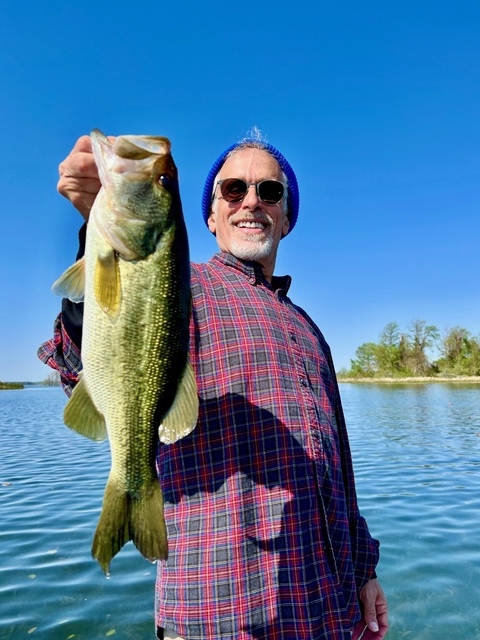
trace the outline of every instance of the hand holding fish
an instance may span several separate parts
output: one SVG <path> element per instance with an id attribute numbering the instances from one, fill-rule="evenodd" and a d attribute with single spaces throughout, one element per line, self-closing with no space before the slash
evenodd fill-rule
<path id="1" fill-rule="evenodd" d="M 92 151 L 91 137 L 86 135 L 80 137 L 77 141 L 71 152 L 59 166 L 59 173 L 60 177 L 57 186 L 58 192 L 69 200 L 87 222 L 96 196 L 100 189 L 101 185 L 98 174 L 98 169 Z M 113 137 L 108 138 L 113 141 Z"/>

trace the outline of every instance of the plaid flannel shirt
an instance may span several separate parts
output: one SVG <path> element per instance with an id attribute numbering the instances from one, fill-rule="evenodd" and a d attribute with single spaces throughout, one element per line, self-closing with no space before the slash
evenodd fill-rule
<path id="1" fill-rule="evenodd" d="M 169 541 L 169 560 L 158 563 L 156 590 L 156 624 L 174 631 L 188 640 L 291 640 L 351 640 L 351 629 L 360 616 L 357 592 L 375 573 L 379 550 L 358 510 L 348 438 L 329 348 L 315 323 L 287 297 L 290 277 L 275 278 L 269 286 L 257 264 L 240 261 L 228 254 L 218 254 L 205 264 L 192 265 L 192 312 L 190 357 L 196 373 L 200 405 L 199 422 L 192 434 L 172 445 L 159 445 L 157 468 L 164 495 Z M 68 389 L 80 366 L 80 355 L 67 336 L 59 320 L 54 339 L 42 347 L 41 358 L 59 370 Z M 63 344 L 64 360 L 58 345 Z"/>

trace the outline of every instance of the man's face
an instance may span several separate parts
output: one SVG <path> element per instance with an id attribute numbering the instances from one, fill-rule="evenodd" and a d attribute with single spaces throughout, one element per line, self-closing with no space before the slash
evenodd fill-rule
<path id="1" fill-rule="evenodd" d="M 227 252 L 241 259 L 256 261 L 262 266 L 265 276 L 269 279 L 273 273 L 278 245 L 282 237 L 287 233 L 289 226 L 286 205 L 286 193 L 279 203 L 271 205 L 265 204 L 258 196 L 253 184 L 241 202 L 227 202 L 221 195 L 219 187 L 215 189 L 215 197 L 208 223 L 209 229 L 215 234 L 220 250 Z M 229 178 L 239 178 L 249 183 L 272 179 L 284 182 L 284 177 L 276 160 L 264 150 L 255 148 L 246 148 L 238 152 L 226 161 L 220 170 L 217 180 Z"/>

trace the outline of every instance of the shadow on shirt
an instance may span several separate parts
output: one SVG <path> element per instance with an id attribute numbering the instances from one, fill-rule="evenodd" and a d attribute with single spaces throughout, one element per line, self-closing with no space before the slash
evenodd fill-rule
<path id="1" fill-rule="evenodd" d="M 350 619 L 358 614 L 348 543 L 348 528 L 336 432 L 326 415 L 322 416 L 321 429 L 303 427 L 297 406 L 282 408 L 283 414 L 292 417 L 288 427 L 270 411 L 252 404 L 241 394 L 227 394 L 221 397 L 200 401 L 199 422 L 190 435 L 174 444 L 161 447 L 158 462 L 159 474 L 164 494 L 170 550 L 166 580 L 188 583 L 192 611 L 213 600 L 222 612 L 215 633 L 234 636 L 241 629 L 248 630 L 254 638 L 316 638 L 322 637 L 349 638 Z M 204 571 L 217 570 L 215 584 L 205 583 Z M 192 636 L 203 633 L 200 618 L 193 622 Z M 344 577 L 341 586 L 337 573 Z"/>

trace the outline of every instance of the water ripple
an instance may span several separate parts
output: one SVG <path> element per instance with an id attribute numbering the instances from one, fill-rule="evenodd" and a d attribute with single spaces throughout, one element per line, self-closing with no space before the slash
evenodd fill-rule
<path id="1" fill-rule="evenodd" d="M 112 578 L 108 581 L 90 554 L 91 542 L 100 511 L 104 487 L 110 464 L 108 445 L 90 442 L 67 429 L 61 419 L 66 396 L 58 389 L 29 389 L 24 391 L 3 391 L 0 395 L 0 435 L 2 439 L 2 466 L 0 472 L 0 508 L 2 516 L 2 529 L 0 533 L 0 565 L 2 569 L 0 588 L 0 639 L 7 640 L 28 637 L 45 640 L 91 640 L 112 637 L 118 640 L 137 640 L 154 637 L 153 604 L 154 566 L 143 559 L 130 542 L 112 563 Z"/>
<path id="2" fill-rule="evenodd" d="M 380 577 L 389 597 L 392 627 L 388 640 L 404 638 L 419 640 L 480 639 L 480 566 L 479 543 L 480 517 L 480 388 L 443 385 L 400 386 L 396 387 L 341 385 L 343 402 L 348 423 L 355 467 L 360 505 L 372 531 L 381 541 Z"/>
<path id="3" fill-rule="evenodd" d="M 480 386 L 426 385 L 389 387 L 373 385 L 343 385 L 341 390 L 349 431 L 361 509 L 374 535 L 381 540 L 380 578 L 389 596 L 392 626 L 388 640 L 480 640 L 480 565 L 479 542 L 480 520 Z M 155 567 L 143 559 L 130 542 L 112 562 L 112 578 L 108 581 L 89 554 L 110 462 L 108 443 L 95 444 L 66 429 L 61 418 L 66 398 L 58 388 L 0 392 L 0 436 L 2 440 L 2 465 L 0 469 L 0 507 L 3 524 L 0 533 L 0 639 L 34 638 L 49 640 L 140 640 L 154 637 L 153 606 Z"/>

